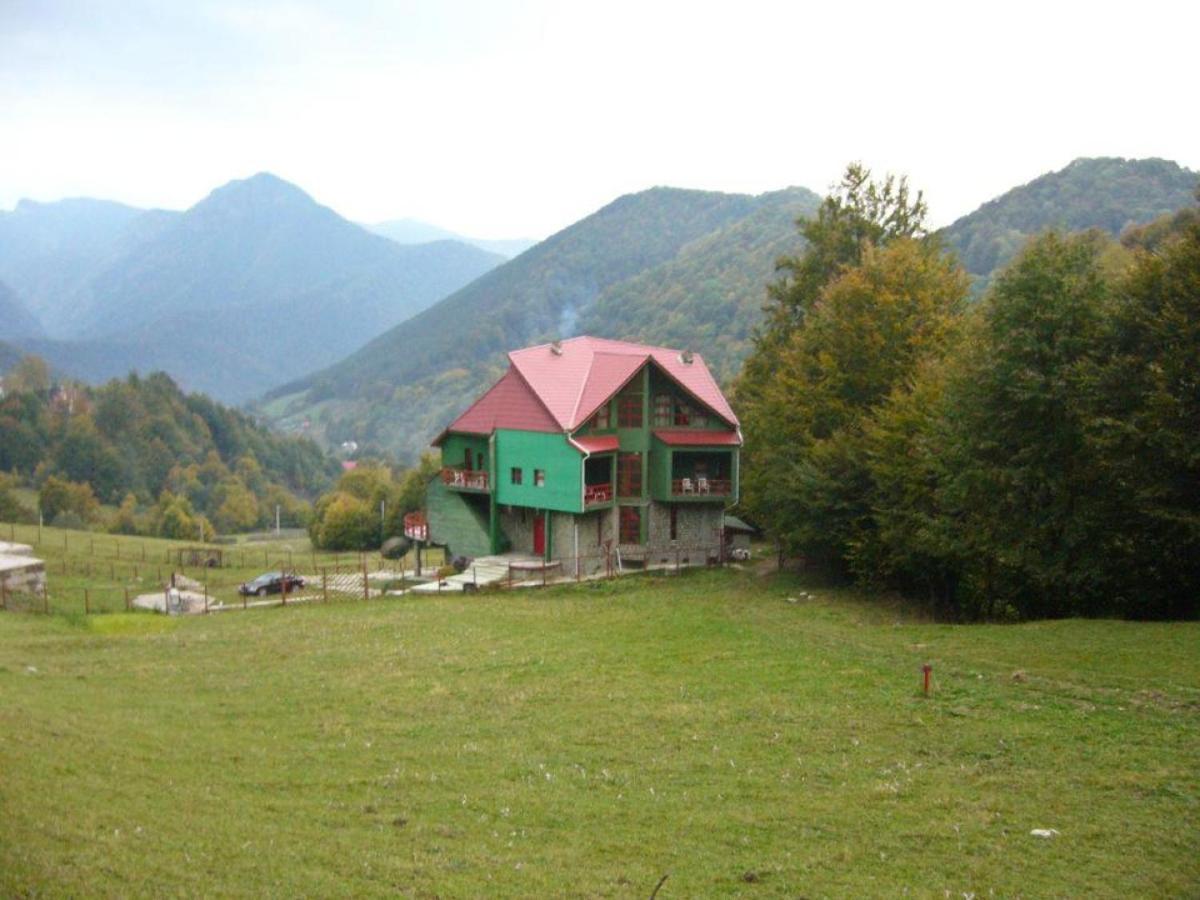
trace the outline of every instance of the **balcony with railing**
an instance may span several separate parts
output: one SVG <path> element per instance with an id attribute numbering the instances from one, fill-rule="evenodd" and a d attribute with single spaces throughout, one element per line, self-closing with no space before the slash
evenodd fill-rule
<path id="1" fill-rule="evenodd" d="M 610 503 L 613 498 L 613 485 L 610 483 L 602 483 L 600 484 L 589 484 L 585 485 L 584 494 L 584 503 L 585 507 L 593 506 Z"/>
<path id="2" fill-rule="evenodd" d="M 677 478 L 672 480 L 672 497 L 677 498 L 685 497 L 701 498 L 706 496 L 719 497 L 728 497 L 732 495 L 733 489 L 732 480 L 723 478 L 711 478 L 703 476 Z"/>
<path id="3" fill-rule="evenodd" d="M 444 467 L 441 472 L 442 481 L 448 487 L 459 490 L 485 492 L 489 490 L 488 472 L 481 470 L 472 470 L 449 467 Z"/>

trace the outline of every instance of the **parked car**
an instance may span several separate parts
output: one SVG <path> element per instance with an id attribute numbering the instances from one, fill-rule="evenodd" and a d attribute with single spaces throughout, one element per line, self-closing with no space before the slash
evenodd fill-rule
<path id="1" fill-rule="evenodd" d="M 272 572 L 261 575 L 251 581 L 241 584 L 238 589 L 239 594 L 246 595 L 255 595 L 261 597 L 271 594 L 284 592 L 286 585 L 286 591 L 290 593 L 305 587 L 305 582 L 304 578 L 293 573 Z"/>

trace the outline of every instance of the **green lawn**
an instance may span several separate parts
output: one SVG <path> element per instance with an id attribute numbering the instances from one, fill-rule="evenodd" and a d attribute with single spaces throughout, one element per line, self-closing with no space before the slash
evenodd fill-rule
<path id="1" fill-rule="evenodd" d="M 852 593 L 736 571 L 699 571 L 529 592 L 395 599 L 179 619 L 151 615 L 59 616 L 0 613 L 0 895 L 159 895 L 648 896 L 665 874 L 659 898 L 713 896 L 1125 897 L 1196 896 L 1200 884 L 1200 625 L 1077 621 L 969 627 L 927 623 L 893 605 L 867 605 Z M 920 696 L 920 664 L 934 664 L 934 694 Z M 1057 828 L 1056 838 L 1032 837 L 1033 828 Z"/>

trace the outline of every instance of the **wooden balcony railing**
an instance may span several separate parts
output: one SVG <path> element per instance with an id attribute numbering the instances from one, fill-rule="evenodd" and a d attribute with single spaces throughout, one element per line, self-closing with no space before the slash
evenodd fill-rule
<path id="1" fill-rule="evenodd" d="M 732 480 L 724 479 L 700 477 L 673 479 L 672 484 L 672 495 L 677 496 L 730 496 L 732 492 Z"/>
<path id="2" fill-rule="evenodd" d="M 424 511 L 416 511 L 405 515 L 403 521 L 405 536 L 412 540 L 423 541 L 428 541 L 428 526 Z"/>
<path id="3" fill-rule="evenodd" d="M 584 492 L 584 502 L 585 506 L 595 504 L 610 502 L 613 497 L 612 483 L 586 485 Z"/>
<path id="4" fill-rule="evenodd" d="M 448 486 L 461 489 L 488 491 L 488 475 L 486 471 L 478 470 L 468 470 L 456 468 L 446 467 L 441 472 L 442 482 Z"/>

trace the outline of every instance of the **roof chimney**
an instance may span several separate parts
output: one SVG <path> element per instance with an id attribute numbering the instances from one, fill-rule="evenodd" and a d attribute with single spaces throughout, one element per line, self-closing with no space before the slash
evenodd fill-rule
<path id="1" fill-rule="evenodd" d="M 562 343 L 560 340 L 556 340 L 551 343 L 550 347 L 550 351 L 555 355 L 561 356 L 563 352 Z"/>
<path id="2" fill-rule="evenodd" d="M 689 365 L 693 363 L 694 356 L 691 350 L 685 350 L 680 353 L 679 359 L 682 364 Z"/>

